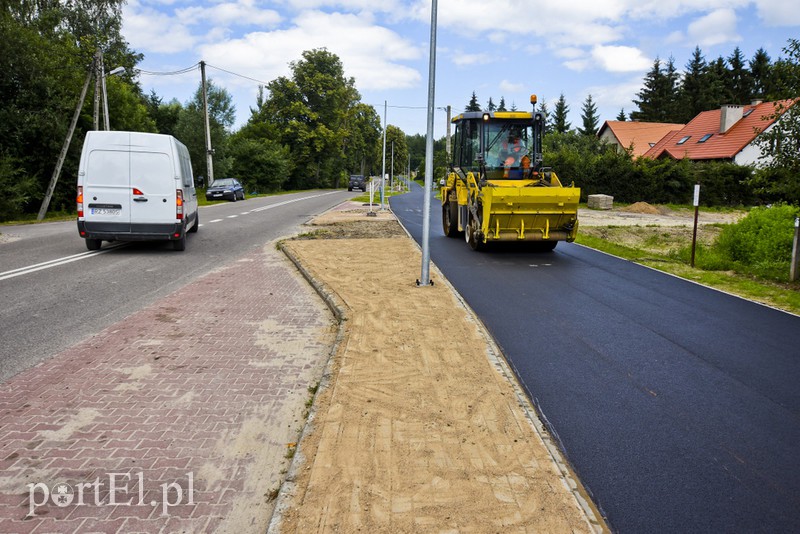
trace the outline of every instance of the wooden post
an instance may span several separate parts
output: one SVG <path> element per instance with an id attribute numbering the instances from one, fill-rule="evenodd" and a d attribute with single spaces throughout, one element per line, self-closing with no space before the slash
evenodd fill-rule
<path id="1" fill-rule="evenodd" d="M 694 192 L 693 204 L 695 208 L 694 219 L 693 235 L 692 239 L 691 256 L 691 260 L 690 265 L 693 269 L 695 265 L 695 258 L 696 244 L 698 223 L 699 209 L 699 203 L 700 185 L 699 183 L 695 185 Z"/>
<path id="2" fill-rule="evenodd" d="M 790 281 L 794 282 L 797 280 L 798 272 L 798 264 L 800 253 L 799 249 L 800 247 L 800 217 L 796 217 L 794 227 L 795 231 L 794 232 L 793 248 L 790 272 Z"/>

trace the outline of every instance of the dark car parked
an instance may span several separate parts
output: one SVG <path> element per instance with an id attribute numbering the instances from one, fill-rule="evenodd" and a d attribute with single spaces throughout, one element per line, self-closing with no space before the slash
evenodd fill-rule
<path id="1" fill-rule="evenodd" d="M 234 201 L 245 199 L 245 193 L 242 184 L 237 180 L 233 178 L 221 178 L 213 181 L 206 192 L 206 200 L 216 200 L 225 199 Z"/>
<path id="2" fill-rule="evenodd" d="M 348 191 L 353 191 L 354 188 L 360 189 L 366 193 L 366 178 L 362 175 L 350 175 L 349 180 Z"/>

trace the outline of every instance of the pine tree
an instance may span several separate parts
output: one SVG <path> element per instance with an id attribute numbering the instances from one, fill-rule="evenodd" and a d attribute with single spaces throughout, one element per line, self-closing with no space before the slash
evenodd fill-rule
<path id="1" fill-rule="evenodd" d="M 686 70 L 679 93 L 680 111 L 675 122 L 687 123 L 701 112 L 710 110 L 716 106 L 711 101 L 708 83 L 708 65 L 698 45 L 696 47 L 691 60 L 686 66 Z"/>
<path id="2" fill-rule="evenodd" d="M 472 96 L 468 104 L 464 110 L 468 112 L 473 111 L 480 111 L 482 110 L 477 98 L 476 94 L 473 90 Z"/>
<path id="3" fill-rule="evenodd" d="M 625 112 L 623 107 L 616 118 L 617 121 L 619 121 L 623 122 L 627 120 L 626 117 Z"/>
<path id="4" fill-rule="evenodd" d="M 512 104 L 511 107 L 509 111 L 514 112 L 518 111 L 518 110 L 514 102 L 512 100 Z"/>
<path id="5" fill-rule="evenodd" d="M 721 107 L 722 105 L 734 103 L 732 93 L 729 87 L 726 83 L 729 78 L 729 72 L 724 58 L 721 56 L 709 65 L 708 74 L 706 81 L 711 107 L 710 109 Z"/>
<path id="6" fill-rule="evenodd" d="M 581 115 L 583 127 L 578 130 L 580 134 L 588 136 L 594 136 L 597 134 L 599 119 L 597 113 L 597 109 L 590 93 L 584 102 L 582 109 L 582 115 Z"/>
<path id="7" fill-rule="evenodd" d="M 497 106 L 494 103 L 492 98 L 490 97 L 487 104 L 486 110 L 490 112 L 493 112 L 497 110 Z"/>
<path id="8" fill-rule="evenodd" d="M 506 109 L 505 101 L 503 96 L 501 96 L 500 102 L 498 106 L 497 111 L 501 112 L 505 112 L 509 110 Z"/>
<path id="9" fill-rule="evenodd" d="M 569 111 L 569 107 L 566 103 L 564 94 L 562 92 L 555 106 L 553 120 L 553 127 L 555 132 L 560 133 L 565 133 L 569 131 L 572 125 L 567 120 Z"/>
<path id="10" fill-rule="evenodd" d="M 771 58 L 763 48 L 759 48 L 749 63 L 752 80 L 752 97 L 764 100 L 770 95 L 773 89 Z"/>
<path id="11" fill-rule="evenodd" d="M 675 66 L 675 61 L 673 57 L 670 57 L 666 65 L 664 84 L 661 90 L 660 97 L 663 102 L 663 114 L 661 117 L 661 122 L 670 122 L 674 123 L 678 122 L 678 117 L 680 113 L 679 93 L 680 79 L 680 75 Z"/>
<path id="12" fill-rule="evenodd" d="M 553 131 L 553 125 L 547 105 L 544 101 L 539 104 L 539 110 L 544 116 L 543 134 L 546 135 Z"/>
<path id="13" fill-rule="evenodd" d="M 637 94 L 638 99 L 633 101 L 639 109 L 631 113 L 631 119 L 646 122 L 657 122 L 659 117 L 662 113 L 662 102 L 659 102 L 659 93 L 664 84 L 664 73 L 661 67 L 661 60 L 656 58 L 652 68 L 645 76 L 643 88 Z"/>
<path id="14" fill-rule="evenodd" d="M 746 63 L 743 55 L 741 49 L 737 46 L 731 56 L 727 60 L 730 67 L 728 76 L 727 85 L 730 89 L 734 104 L 746 104 L 751 101 L 752 91 L 752 78 L 746 66 Z"/>
<path id="15" fill-rule="evenodd" d="M 631 119 L 649 122 L 674 122 L 678 120 L 677 116 L 680 112 L 680 107 L 678 103 L 678 90 L 680 77 L 674 64 L 674 58 L 670 58 L 662 70 L 660 58 L 656 58 L 652 68 L 645 77 L 643 89 L 637 94 L 638 100 L 633 101 L 640 109 L 631 113 Z"/>

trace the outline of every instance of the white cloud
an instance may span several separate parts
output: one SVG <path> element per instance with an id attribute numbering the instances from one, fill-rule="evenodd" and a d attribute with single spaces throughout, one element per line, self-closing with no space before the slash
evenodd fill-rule
<path id="1" fill-rule="evenodd" d="M 370 17 L 354 15 L 308 11 L 298 16 L 292 28 L 270 32 L 252 32 L 240 38 L 211 44 L 201 47 L 202 56 L 211 64 L 225 65 L 227 69 L 263 80 L 269 80 L 289 73 L 288 63 L 300 59 L 302 51 L 325 47 L 340 58 L 344 66 L 346 75 L 354 77 L 360 90 L 412 87 L 418 85 L 421 79 L 419 72 L 400 63 L 421 57 L 421 50 L 389 29 L 371 24 Z"/>
<path id="2" fill-rule="evenodd" d="M 459 66 L 465 66 L 486 64 L 492 61 L 492 57 L 488 54 L 485 53 L 471 54 L 464 53 L 460 51 L 456 51 L 453 55 L 453 63 Z"/>
<path id="3" fill-rule="evenodd" d="M 797 5 L 792 2 L 785 0 L 756 0 L 758 14 L 766 24 L 770 26 L 796 26 L 800 25 L 800 10 Z"/>
<path id="4" fill-rule="evenodd" d="M 719 9 L 690 23 L 687 32 L 687 36 L 690 41 L 696 43 L 701 46 L 710 46 L 739 41 L 741 38 L 736 32 L 737 17 L 735 11 L 731 9 Z"/>
<path id="5" fill-rule="evenodd" d="M 522 91 L 525 87 L 525 85 L 520 83 L 513 83 L 505 79 L 501 81 L 499 86 L 502 91 L 509 93 L 513 93 Z"/>
<path id="6" fill-rule="evenodd" d="M 628 72 L 645 71 L 650 67 L 651 61 L 637 48 L 625 46 L 595 46 L 592 51 L 592 58 L 605 70 L 611 72 Z"/>
<path id="7" fill-rule="evenodd" d="M 254 0 L 240 0 L 236 2 L 227 2 L 215 4 L 209 7 L 194 6 L 176 10 L 175 13 L 178 19 L 189 24 L 195 24 L 201 22 L 209 22 L 215 25 L 230 26 L 257 26 L 275 27 L 281 20 L 281 15 L 276 11 L 269 9 L 262 9 L 256 6 Z"/>
<path id="8" fill-rule="evenodd" d="M 123 34 L 134 50 L 161 53 L 176 53 L 190 50 L 196 43 L 196 39 L 185 25 L 174 18 L 170 16 L 149 8 L 143 8 L 135 1 L 123 7 Z"/>

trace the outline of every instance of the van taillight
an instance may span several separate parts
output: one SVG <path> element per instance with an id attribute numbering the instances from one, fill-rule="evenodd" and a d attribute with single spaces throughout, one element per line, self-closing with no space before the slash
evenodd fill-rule
<path id="1" fill-rule="evenodd" d="M 84 216 L 83 207 L 83 188 L 82 186 L 78 186 L 77 203 L 77 207 L 78 217 L 82 217 Z"/>
<path id="2" fill-rule="evenodd" d="M 137 188 L 133 188 L 133 194 L 136 195 L 143 196 L 144 194 L 142 191 Z"/>
<path id="3" fill-rule="evenodd" d="M 183 219 L 183 196 L 182 192 L 179 188 L 176 192 L 176 219 Z"/>

